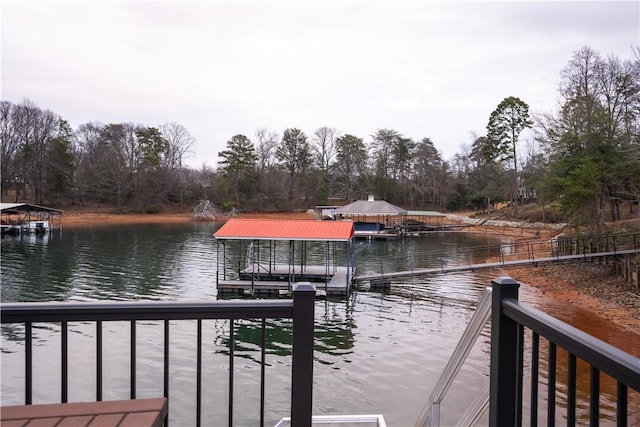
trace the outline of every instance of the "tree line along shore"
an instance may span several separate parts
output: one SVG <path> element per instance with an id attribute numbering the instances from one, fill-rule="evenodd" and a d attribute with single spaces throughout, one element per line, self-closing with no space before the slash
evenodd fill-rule
<path id="1" fill-rule="evenodd" d="M 295 211 L 317 205 L 337 204 L 367 198 L 368 194 L 408 209 L 445 211 L 470 210 L 494 210 L 500 203 L 509 203 L 516 215 L 523 203 L 536 203 L 541 222 L 571 222 L 579 226 L 602 227 L 606 221 L 615 221 L 624 215 L 637 215 L 640 198 L 640 82 L 640 48 L 632 48 L 626 58 L 602 54 L 587 46 L 577 49 L 563 69 L 559 70 L 558 109 L 550 112 L 530 112 L 526 101 L 508 93 L 486 120 L 486 129 L 475 131 L 469 141 L 460 141 L 459 151 L 446 160 L 429 135 L 426 117 L 424 135 L 409 136 L 394 128 L 371 129 L 371 135 L 353 135 L 349 130 L 325 126 L 309 131 L 292 127 L 281 130 L 257 128 L 254 135 L 229 135 L 225 148 L 218 152 L 218 163 L 197 168 L 185 166 L 197 143 L 186 128 L 178 123 L 150 124 L 87 122 L 72 128 L 65 118 L 28 100 L 18 103 L 3 100 L 0 105 L 2 202 L 27 202 L 61 208 L 107 204 L 122 212 L 162 213 L 169 207 L 184 210 L 196 206 L 200 200 L 211 200 L 221 213 L 235 209 L 245 212 L 266 211 Z"/>

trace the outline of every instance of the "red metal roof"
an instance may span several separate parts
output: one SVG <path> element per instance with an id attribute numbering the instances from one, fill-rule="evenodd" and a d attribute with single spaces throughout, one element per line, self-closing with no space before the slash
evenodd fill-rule
<path id="1" fill-rule="evenodd" d="M 354 232 L 352 222 L 342 221 L 296 220 L 239 219 L 229 219 L 219 230 L 214 233 L 214 237 L 218 239 L 246 239 L 269 240 L 305 240 L 328 241 L 347 241 L 351 239 Z"/>

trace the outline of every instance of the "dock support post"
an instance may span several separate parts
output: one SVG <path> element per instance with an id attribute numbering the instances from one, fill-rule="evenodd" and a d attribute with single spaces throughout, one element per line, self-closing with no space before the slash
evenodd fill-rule
<path id="1" fill-rule="evenodd" d="M 291 406 L 291 426 L 311 427 L 312 423 L 313 362 L 314 336 L 314 308 L 316 289 L 310 282 L 299 282 L 293 291 L 294 310 L 293 317 L 293 340 Z"/>
<path id="2" fill-rule="evenodd" d="M 519 425 L 517 421 L 518 407 L 521 403 L 517 401 L 517 397 L 521 395 L 518 390 L 520 382 L 518 375 L 518 357 L 522 350 L 518 348 L 519 339 L 519 328 L 516 322 L 506 317 L 503 313 L 502 300 L 508 298 L 518 299 L 519 283 L 510 277 L 498 277 L 492 281 L 491 351 L 490 366 L 490 391 L 489 426 L 496 426 Z"/>

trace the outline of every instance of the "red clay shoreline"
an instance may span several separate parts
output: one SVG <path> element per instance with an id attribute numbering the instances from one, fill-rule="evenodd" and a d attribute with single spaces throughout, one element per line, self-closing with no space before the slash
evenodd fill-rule
<path id="1" fill-rule="evenodd" d="M 177 212 L 152 214 L 126 213 L 121 214 L 113 213 L 91 212 L 81 212 L 67 211 L 63 214 L 62 221 L 63 228 L 81 225 L 87 225 L 105 223 L 116 224 L 174 223 L 196 221 L 200 221 L 203 219 L 196 219 L 191 212 Z M 302 219 L 315 219 L 314 214 L 292 212 L 294 213 L 242 213 L 233 217 L 237 218 Z M 215 217 L 215 221 L 226 221 L 229 217 Z"/>

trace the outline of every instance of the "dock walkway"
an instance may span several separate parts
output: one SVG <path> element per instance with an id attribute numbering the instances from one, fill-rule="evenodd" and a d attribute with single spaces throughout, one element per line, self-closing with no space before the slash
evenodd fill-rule
<path id="1" fill-rule="evenodd" d="M 353 279 L 354 283 L 361 283 L 365 282 L 380 284 L 386 282 L 390 282 L 391 279 L 400 278 L 414 277 L 435 274 L 444 274 L 465 271 L 474 271 L 480 269 L 522 265 L 586 259 L 600 258 L 621 255 L 640 253 L 640 249 L 623 250 L 580 254 L 551 256 L 547 257 L 531 258 L 511 260 L 505 260 L 493 262 L 447 266 L 443 265 L 439 267 L 414 269 L 406 271 L 366 274 L 355 276 Z"/>

